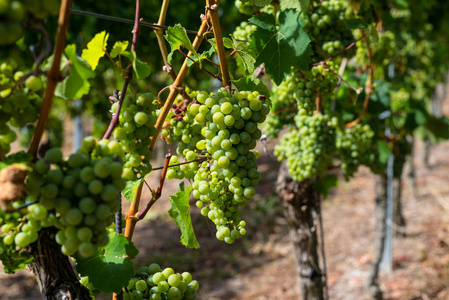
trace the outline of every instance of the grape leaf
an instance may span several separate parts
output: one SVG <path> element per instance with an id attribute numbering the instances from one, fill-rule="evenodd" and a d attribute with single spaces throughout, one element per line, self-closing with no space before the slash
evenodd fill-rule
<path id="1" fill-rule="evenodd" d="M 169 215 L 180 229 L 181 231 L 181 243 L 185 246 L 189 248 L 199 248 L 200 246 L 196 238 L 191 221 L 189 201 L 190 194 L 192 190 L 192 186 L 190 186 L 186 189 L 184 189 L 184 182 L 181 182 L 180 186 L 180 190 L 170 197 L 169 203 L 171 204 L 172 208 L 168 212 Z"/>
<path id="2" fill-rule="evenodd" d="M 82 58 L 88 62 L 92 69 L 94 71 L 97 66 L 100 58 L 104 56 L 106 49 L 107 42 L 109 35 L 106 31 L 103 31 L 97 34 L 96 34 L 94 38 L 87 44 L 87 48 L 82 51 Z"/>
<path id="3" fill-rule="evenodd" d="M 254 25 L 262 29 L 264 29 L 270 31 L 276 31 L 276 22 L 275 18 L 272 14 L 268 14 L 264 13 L 262 14 L 261 14 L 256 17 L 255 16 L 251 17 L 248 21 Z"/>
<path id="4" fill-rule="evenodd" d="M 34 261 L 34 257 L 28 252 L 19 250 L 20 251 L 16 250 L 15 244 L 9 245 L 5 245 L 2 237 L 0 240 L 0 261 L 2 261 L 3 267 L 4 272 L 8 274 L 13 274 L 18 270 L 22 270 L 26 268 L 27 264 L 28 264 Z"/>
<path id="5" fill-rule="evenodd" d="M 168 56 L 168 62 L 170 63 L 172 59 L 173 54 L 175 50 L 180 50 L 181 46 L 192 52 L 194 56 L 198 59 L 198 55 L 190 40 L 187 35 L 186 30 L 179 24 L 177 24 L 173 27 L 169 27 L 166 31 L 165 39 L 169 42 L 171 47 L 171 51 Z M 200 66 L 201 64 L 201 60 L 199 60 Z"/>
<path id="6" fill-rule="evenodd" d="M 266 97 L 266 102 L 271 107 L 270 92 L 266 86 L 263 82 L 253 75 L 250 75 L 252 76 L 242 78 L 236 81 L 232 81 L 232 82 L 239 91 L 256 91 L 260 93 L 258 94 L 265 95 Z"/>
<path id="7" fill-rule="evenodd" d="M 247 3 L 251 5 L 256 6 L 263 7 L 270 4 L 273 1 L 271 0 L 241 0 L 242 3 L 245 4 Z"/>
<path id="8" fill-rule="evenodd" d="M 119 55 L 127 49 L 129 42 L 127 41 L 117 41 L 114 45 L 110 53 L 110 56 L 113 58 L 117 57 Z"/>
<path id="9" fill-rule="evenodd" d="M 208 58 L 210 58 L 215 51 L 214 47 L 211 47 L 210 49 L 201 53 L 198 58 L 196 57 L 192 57 L 193 61 L 189 59 L 188 61 L 187 59 L 187 64 L 190 68 L 194 63 L 194 61 L 196 62 L 200 62 L 205 59 Z"/>
<path id="10" fill-rule="evenodd" d="M 379 155 L 379 162 L 382 164 L 386 164 L 391 151 L 389 144 L 383 141 L 379 141 L 381 140 L 377 141 L 377 147 Z"/>
<path id="11" fill-rule="evenodd" d="M 279 2 L 281 10 L 285 10 L 290 8 L 299 10 L 303 11 L 307 10 L 308 6 L 309 6 L 310 0 L 280 0 Z"/>
<path id="12" fill-rule="evenodd" d="M 330 174 L 323 177 L 319 178 L 316 179 L 315 183 L 315 187 L 317 191 L 321 193 L 322 196 L 323 194 L 323 199 L 325 199 L 328 195 L 331 188 L 337 186 L 338 184 L 338 177 L 334 174 Z"/>
<path id="13" fill-rule="evenodd" d="M 123 56 L 127 57 L 131 60 L 134 72 L 135 72 L 137 78 L 139 79 L 143 79 L 150 75 L 151 70 L 147 63 L 143 62 L 137 58 L 136 53 L 135 51 L 125 51 L 121 53 Z"/>
<path id="14" fill-rule="evenodd" d="M 78 99 L 85 95 L 89 93 L 90 87 L 89 79 L 94 77 L 96 75 L 92 70 L 90 65 L 83 59 L 77 56 L 76 51 L 76 45 L 72 44 L 73 45 L 68 45 L 65 49 L 65 54 L 70 62 L 69 65 L 69 75 L 56 87 L 55 95 L 61 98 L 66 99 Z"/>
<path id="15" fill-rule="evenodd" d="M 134 244 L 123 235 L 112 232 L 108 234 L 110 241 L 104 248 L 98 248 L 96 253 L 93 257 L 85 259 L 77 257 L 76 266 L 77 271 L 83 276 L 89 276 L 89 280 L 96 288 L 105 293 L 110 293 L 112 292 L 119 293 L 123 287 L 127 285 L 130 279 L 135 274 L 134 265 L 132 261 L 138 253 L 138 251 Z"/>
<path id="16" fill-rule="evenodd" d="M 243 65 L 246 72 L 250 74 L 254 71 L 255 67 L 254 65 L 256 61 L 255 55 L 253 51 L 249 49 L 242 43 L 238 41 L 231 35 L 231 39 L 227 38 L 223 38 L 223 43 L 225 48 L 231 49 L 235 50 L 242 60 Z M 216 44 L 215 39 L 209 39 L 208 41 L 215 47 Z"/>
<path id="17" fill-rule="evenodd" d="M 367 28 L 367 24 L 361 19 L 355 18 L 351 19 L 347 19 L 346 21 L 346 27 L 352 30 L 357 29 L 363 29 Z"/>
<path id="18" fill-rule="evenodd" d="M 134 198 L 136 192 L 141 183 L 143 182 L 144 178 L 139 179 L 134 181 L 128 181 L 126 182 L 126 186 L 122 193 L 127 201 L 132 201 Z"/>
<path id="19" fill-rule="evenodd" d="M 279 14 L 280 25 L 278 30 L 263 29 L 275 27 L 274 18 L 260 17 L 263 15 L 251 18 L 250 22 L 258 26 L 256 30 L 251 36 L 252 40 L 249 48 L 257 54 L 256 64 L 259 65 L 265 63 L 266 70 L 276 84 L 280 84 L 286 75 L 290 74 L 292 67 L 299 68 L 303 70 L 307 70 L 312 52 L 310 45 L 311 40 L 307 33 L 302 27 L 303 21 L 300 17 L 301 12 L 296 10 L 288 9 Z M 270 19 L 273 23 L 270 25 Z"/>

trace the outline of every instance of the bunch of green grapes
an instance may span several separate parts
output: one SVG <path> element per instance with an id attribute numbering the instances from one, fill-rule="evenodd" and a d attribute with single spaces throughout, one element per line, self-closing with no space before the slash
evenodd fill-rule
<path id="1" fill-rule="evenodd" d="M 251 34 L 255 31 L 257 27 L 254 25 L 247 23 L 249 22 L 244 21 L 242 22 L 241 22 L 239 26 L 237 26 L 233 34 L 234 38 L 238 40 L 238 41 L 249 42 L 251 41 L 251 37 L 250 39 Z"/>
<path id="2" fill-rule="evenodd" d="M 191 274 L 187 272 L 179 273 L 175 273 L 172 268 L 165 268 L 163 271 L 158 264 L 153 263 L 148 267 L 142 267 L 137 270 L 136 276 L 131 279 L 128 285 L 122 290 L 124 291 L 123 298 L 125 300 L 137 300 L 141 299 L 158 300 L 179 300 L 183 299 L 188 300 L 192 300 L 196 299 L 197 292 L 199 288 L 199 283 L 195 280 L 193 280 Z"/>
<path id="3" fill-rule="evenodd" d="M 43 228 L 54 226 L 56 222 L 56 217 L 54 213 L 48 211 L 43 205 L 37 203 L 28 206 L 28 207 L 8 215 L 8 218 L 1 218 L 0 220 L 3 242 L 5 245 L 15 247 L 24 248 L 38 239 L 38 232 Z M 26 206 L 24 201 L 17 201 L 12 204 L 14 208 L 20 208 L 20 206 Z"/>
<path id="4" fill-rule="evenodd" d="M 154 95 L 150 93 L 136 95 L 127 95 L 124 99 L 119 118 L 119 125 L 114 129 L 113 136 L 115 140 L 119 142 L 120 147 L 125 154 L 123 160 L 124 164 L 123 177 L 127 180 L 136 180 L 138 175 L 144 176 L 151 172 L 152 168 L 150 161 L 153 153 L 148 149 L 151 142 L 151 137 L 155 137 L 157 132 L 155 127 L 156 119 L 156 112 L 157 104 Z M 118 103 L 112 104 L 112 112 L 115 114 Z"/>
<path id="5" fill-rule="evenodd" d="M 256 147 L 256 142 L 262 135 L 257 125 L 265 120 L 270 108 L 265 102 L 265 97 L 255 92 L 248 92 L 242 91 L 233 95 L 224 89 L 220 89 L 216 94 L 210 94 L 201 91 L 196 98 L 199 103 L 192 103 L 188 109 L 198 123 L 202 125 L 201 133 L 205 138 L 196 144 L 197 150 L 206 151 L 205 155 L 209 159 L 201 163 L 194 177 L 193 190 L 193 196 L 197 200 L 196 205 L 202 209 L 201 213 L 213 221 L 217 228 L 217 239 L 232 243 L 247 231 L 243 229 L 245 224 L 240 217 L 240 207 L 245 205 L 254 195 L 260 176 L 255 161 L 259 153 L 250 151 Z"/>
<path id="6" fill-rule="evenodd" d="M 33 166 L 33 170 L 26 179 L 26 191 L 30 200 L 36 200 L 47 212 L 52 213 L 56 216 L 56 227 L 60 229 L 55 238 L 57 243 L 61 245 L 62 254 L 73 256 L 77 253 L 84 258 L 92 256 L 95 252 L 97 247 L 105 246 L 109 241 L 106 229 L 112 222 L 111 215 L 118 211 L 121 202 L 120 193 L 124 188 L 126 183 L 122 177 L 123 165 L 121 157 L 123 151 L 119 142 L 104 140 L 97 142 L 92 136 L 83 140 L 82 147 L 65 160 L 59 149 L 53 148 L 47 151 L 44 158 L 37 161 Z"/>
<path id="7" fill-rule="evenodd" d="M 28 13 L 33 13 L 36 17 L 45 19 L 50 14 L 55 15 L 59 13 L 59 0 L 0 0 L 0 36 L 2 37 L 0 40 L 0 45 L 8 45 L 13 43 L 20 39 L 23 35 L 23 24 Z"/>
<path id="8" fill-rule="evenodd" d="M 312 116 L 297 115 L 295 118 L 297 128 L 293 128 L 288 132 L 282 136 L 280 144 L 276 146 L 274 153 L 280 161 L 286 160 L 288 169 L 290 174 L 295 181 L 301 181 L 318 175 L 325 172 L 335 153 L 335 128 L 338 122 L 336 118 L 331 118 L 327 115 L 323 115 L 318 113 Z"/>
<path id="9" fill-rule="evenodd" d="M 239 12 L 246 15 L 252 15 L 259 11 L 261 8 L 250 3 L 243 3 L 243 2 L 239 0 L 235 0 L 235 5 Z"/>
<path id="10" fill-rule="evenodd" d="M 32 76 L 27 79 L 24 85 L 19 85 L 15 83 L 23 77 L 23 72 L 14 72 L 15 64 L 2 63 L 0 66 L 0 146 L 5 154 L 10 151 L 10 144 L 16 140 L 17 136 L 12 127 L 20 128 L 29 123 L 35 122 L 38 118 L 38 114 L 42 101 L 41 95 L 43 86 L 41 78 Z"/>
<path id="11" fill-rule="evenodd" d="M 342 161 L 341 168 L 342 168 L 344 177 L 348 180 L 358 169 L 359 165 L 372 165 L 375 161 L 376 157 L 373 151 L 373 142 L 374 133 L 368 124 L 363 125 L 359 123 L 353 127 L 342 130 L 338 129 L 336 136 L 336 153 Z"/>
<path id="12" fill-rule="evenodd" d="M 345 15 L 347 3 L 345 0 L 326 0 L 318 3 L 312 4 L 308 14 L 307 13 L 303 15 L 305 21 L 304 28 L 313 36 L 314 40 L 312 44 L 315 59 L 321 60 L 338 53 L 354 41 L 353 33 L 347 28 Z M 352 49 L 343 54 L 343 56 L 349 57 L 353 55 L 354 51 Z"/>
<path id="13" fill-rule="evenodd" d="M 183 179 L 185 178 L 190 180 L 194 177 L 199 168 L 198 161 L 192 161 L 197 159 L 197 154 L 193 151 L 188 151 L 186 154 L 186 160 L 190 161 L 190 162 L 182 165 L 169 168 L 165 177 L 169 180 L 176 179 Z M 179 158 L 176 156 L 172 156 L 170 160 L 170 165 L 179 163 Z"/>

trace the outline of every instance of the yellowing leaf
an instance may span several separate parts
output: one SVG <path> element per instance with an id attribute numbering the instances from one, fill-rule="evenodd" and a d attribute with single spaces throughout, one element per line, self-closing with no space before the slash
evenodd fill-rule
<path id="1" fill-rule="evenodd" d="M 87 44 L 87 48 L 82 51 L 82 53 L 81 57 L 88 62 L 94 71 L 97 66 L 100 58 L 104 56 L 106 49 L 107 42 L 109 35 L 106 31 L 103 31 L 97 34 L 96 34 L 94 38 Z"/>

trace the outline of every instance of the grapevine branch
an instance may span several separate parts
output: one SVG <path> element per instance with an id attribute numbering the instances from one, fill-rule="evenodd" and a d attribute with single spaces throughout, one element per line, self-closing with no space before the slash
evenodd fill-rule
<path id="1" fill-rule="evenodd" d="M 163 28 L 159 27 L 158 28 L 154 28 L 154 32 L 155 32 L 161 53 L 164 62 L 165 68 L 164 66 L 164 71 L 171 77 L 173 81 L 176 79 L 176 74 L 172 67 L 168 62 L 168 53 L 165 41 L 163 35 Z M 169 2 L 169 0 L 163 0 L 163 1 L 159 18 L 158 23 L 158 25 L 162 26 L 165 25 L 165 21 Z"/>
<path id="2" fill-rule="evenodd" d="M 50 69 L 47 75 L 47 84 L 44 97 L 42 104 L 38 121 L 32 137 L 28 153 L 35 157 L 37 156 L 37 151 L 48 119 L 52 102 L 57 84 L 61 80 L 60 65 L 62 55 L 66 41 L 66 34 L 69 22 L 72 0 L 62 0 L 60 8 L 60 11 L 58 23 L 59 26 L 56 38 L 54 54 L 54 58 Z"/>
<path id="3" fill-rule="evenodd" d="M 371 93 L 372 93 L 372 89 L 374 78 L 374 70 L 375 66 L 373 61 L 372 54 L 367 37 L 364 34 L 363 39 L 365 44 L 367 48 L 367 54 L 370 62 L 369 71 L 366 83 L 366 92 L 362 110 L 358 117 L 353 121 L 345 125 L 346 128 L 352 127 L 358 124 L 365 113 L 366 113 Z"/>
<path id="4" fill-rule="evenodd" d="M 116 111 L 112 118 L 107 130 L 104 135 L 102 139 L 108 139 L 111 135 L 114 128 L 118 125 L 119 121 L 119 117 L 121 108 L 128 86 L 131 81 L 132 77 L 132 62 L 130 61 L 128 66 L 125 71 L 125 78 Z M 135 51 L 136 49 L 138 35 L 140 30 L 139 26 L 140 8 L 141 0 L 136 0 L 135 23 L 134 23 L 132 44 L 131 47 L 131 51 Z"/>
<path id="5" fill-rule="evenodd" d="M 166 176 L 168 168 L 169 168 L 169 163 L 172 156 L 172 155 L 173 154 L 170 153 L 166 154 L 164 164 L 159 183 L 159 185 L 156 191 L 152 193 L 152 197 L 143 210 L 139 212 L 136 216 L 138 220 L 142 220 L 146 215 L 150 209 L 156 202 L 161 196 L 162 191 Z"/>
<path id="6" fill-rule="evenodd" d="M 223 79 L 222 84 L 225 88 L 230 89 L 230 77 L 228 68 L 227 63 L 227 59 L 223 42 L 222 34 L 218 14 L 218 8 L 219 2 L 215 0 L 206 0 L 206 5 L 207 3 L 206 10 L 211 18 L 212 27 L 215 38 L 222 76 Z"/>

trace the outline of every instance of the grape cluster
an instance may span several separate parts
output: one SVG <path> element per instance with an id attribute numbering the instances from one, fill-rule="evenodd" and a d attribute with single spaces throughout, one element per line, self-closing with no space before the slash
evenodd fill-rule
<path id="1" fill-rule="evenodd" d="M 95 252 L 97 247 L 105 246 L 108 242 L 106 228 L 111 222 L 111 214 L 117 212 L 120 205 L 120 191 L 124 189 L 126 182 L 122 178 L 123 164 L 120 158 L 121 146 L 115 141 L 103 140 L 99 142 L 89 136 L 83 140 L 81 149 L 64 160 L 60 150 L 54 147 L 46 152 L 45 157 L 37 161 L 33 166 L 33 171 L 28 176 L 26 182 L 26 189 L 29 199 L 38 201 L 45 210 L 56 215 L 56 226 L 60 229 L 55 238 L 57 243 L 61 245 L 62 253 L 72 256 L 77 253 L 82 257 L 86 258 L 92 256 Z"/>
<path id="2" fill-rule="evenodd" d="M 5 154 L 10 151 L 10 144 L 16 140 L 17 136 L 11 127 L 20 128 L 37 120 L 38 114 L 42 101 L 42 99 L 38 93 L 42 90 L 43 84 L 41 78 L 32 76 L 27 79 L 24 86 L 19 85 L 13 88 L 18 80 L 22 78 L 24 72 L 14 72 L 15 64 L 9 64 L 5 62 L 0 65 L 0 146 Z"/>
<path id="3" fill-rule="evenodd" d="M 216 93 L 210 95 L 206 92 L 200 92 L 196 98 L 198 103 L 189 104 L 189 111 L 194 117 L 196 122 L 202 125 L 201 133 L 205 138 L 196 144 L 197 150 L 206 151 L 205 156 L 210 159 L 201 163 L 194 177 L 193 192 L 197 207 L 202 208 L 201 213 L 213 221 L 217 228 L 217 238 L 232 244 L 235 239 L 240 237 L 246 232 L 244 228 L 245 222 L 240 219 L 240 207 L 245 205 L 253 197 L 260 178 L 255 161 L 259 153 L 251 151 L 256 146 L 256 142 L 261 136 L 261 131 L 256 125 L 263 122 L 270 109 L 265 102 L 265 97 L 255 92 L 248 92 L 242 91 L 232 96 L 226 89 L 221 89 Z"/>
<path id="4" fill-rule="evenodd" d="M 175 273 L 172 268 L 165 268 L 163 271 L 158 264 L 153 263 L 148 267 L 142 267 L 137 270 L 137 276 L 132 278 L 129 283 L 124 289 L 123 300 L 137 300 L 141 299 L 158 300 L 179 300 L 183 299 L 188 300 L 192 300 L 196 299 L 197 292 L 199 288 L 199 284 L 196 280 L 192 280 L 191 274 L 187 272 L 179 273 Z"/>
<path id="5" fill-rule="evenodd" d="M 348 179 L 355 173 L 360 165 L 365 165 L 369 166 L 375 162 L 375 155 L 372 150 L 373 148 L 373 141 L 374 133 L 368 124 L 363 125 L 359 123 L 353 127 L 342 130 L 338 129 L 336 136 L 336 152 L 342 162 L 341 166 L 345 178 Z"/>
<path id="6" fill-rule="evenodd" d="M 21 248 L 24 248 L 38 239 L 38 233 L 41 229 L 55 225 L 56 221 L 56 217 L 54 213 L 48 211 L 43 205 L 37 203 L 28 206 L 28 207 L 20 211 L 10 214 L 7 220 L 2 218 L 0 221 L 3 240 L 4 245 L 15 245 Z M 13 207 L 18 208 L 26 203 L 23 201 L 18 201 L 13 203 Z"/>
<path id="7" fill-rule="evenodd" d="M 343 0 L 327 0 L 319 2 L 318 6 L 312 6 L 308 13 L 304 14 L 305 22 L 304 27 L 314 38 L 312 45 L 315 59 L 323 59 L 338 53 L 354 41 L 353 33 L 347 28 L 345 14 L 347 3 Z M 349 57 L 353 55 L 354 51 L 352 49 L 342 55 Z"/>
<path id="8" fill-rule="evenodd" d="M 192 151 L 188 151 L 186 154 L 186 160 L 190 161 L 190 162 L 179 166 L 171 167 L 169 168 L 167 172 L 166 177 L 168 180 L 175 179 L 183 179 L 185 178 L 190 180 L 191 179 L 195 176 L 195 172 L 198 170 L 199 166 L 197 161 L 191 161 L 196 159 L 197 157 L 196 153 Z M 170 165 L 179 163 L 179 158 L 176 156 L 172 156 L 170 160 Z"/>
<path id="9" fill-rule="evenodd" d="M 237 26 L 233 34 L 234 38 L 238 40 L 239 41 L 246 42 L 250 42 L 251 40 L 250 35 L 255 31 L 257 27 L 254 25 L 247 23 L 249 22 L 244 21 L 242 22 L 241 22 L 239 26 Z"/>
<path id="10" fill-rule="evenodd" d="M 119 118 L 119 126 L 114 129 L 113 136 L 119 144 L 118 146 L 125 155 L 123 158 L 124 163 L 123 178 L 127 180 L 136 180 L 138 175 L 144 176 L 151 172 L 152 168 L 150 161 L 153 153 L 148 149 L 151 142 L 150 138 L 155 136 L 157 132 L 154 126 L 156 122 L 156 110 L 157 104 L 154 96 L 150 93 L 135 95 L 127 95 L 124 99 Z M 115 113 L 117 108 L 117 102 L 112 105 L 112 112 Z"/>
<path id="11" fill-rule="evenodd" d="M 319 175 L 325 171 L 335 153 L 335 128 L 337 125 L 337 118 L 331 118 L 327 115 L 323 115 L 318 113 L 312 116 L 297 115 L 295 118 L 297 129 L 293 128 L 282 136 L 280 144 L 276 146 L 274 153 L 280 161 L 287 160 L 287 166 L 290 174 L 295 181 L 302 181 L 308 178 Z"/>
<path id="12" fill-rule="evenodd" d="M 235 0 L 235 5 L 239 12 L 246 15 L 252 15 L 260 10 L 260 7 L 253 5 L 247 2 L 248 3 L 243 3 L 243 2 L 239 0 Z"/>
<path id="13" fill-rule="evenodd" d="M 22 25 L 25 20 L 27 13 L 29 12 L 40 18 L 46 18 L 49 14 L 56 15 L 59 11 L 59 0 L 0 0 L 0 36 L 2 37 L 0 40 L 0 45 L 8 45 L 13 43 L 20 39 L 23 35 L 23 27 Z"/>

